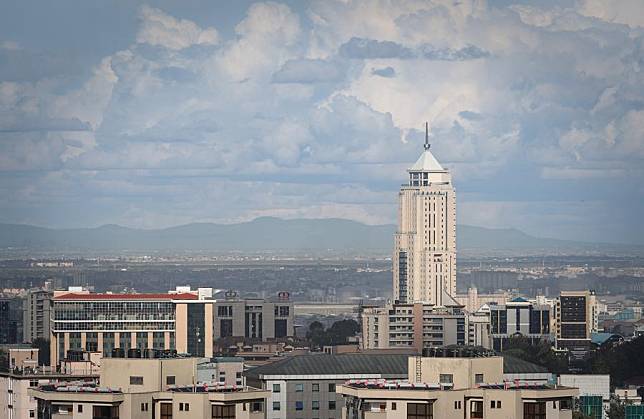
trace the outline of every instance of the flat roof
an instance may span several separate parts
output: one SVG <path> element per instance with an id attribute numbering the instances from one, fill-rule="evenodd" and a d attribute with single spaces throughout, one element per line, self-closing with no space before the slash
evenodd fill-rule
<path id="1" fill-rule="evenodd" d="M 177 300 L 197 300 L 198 296 L 194 294 L 188 293 L 171 294 L 165 293 L 144 293 L 128 294 L 124 293 L 120 294 L 80 293 L 74 293 L 72 292 L 54 297 L 54 300 L 59 301 L 81 301 L 104 300 L 162 300 L 166 301 Z"/>

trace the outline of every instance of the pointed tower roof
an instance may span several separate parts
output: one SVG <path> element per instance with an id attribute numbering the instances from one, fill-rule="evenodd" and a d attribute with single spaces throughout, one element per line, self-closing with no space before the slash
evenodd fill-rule
<path id="1" fill-rule="evenodd" d="M 440 164 L 430 151 L 430 147 L 428 129 L 428 123 L 426 123 L 426 131 L 424 147 L 424 151 L 414 165 L 407 170 L 410 172 L 444 172 L 445 170 Z"/>

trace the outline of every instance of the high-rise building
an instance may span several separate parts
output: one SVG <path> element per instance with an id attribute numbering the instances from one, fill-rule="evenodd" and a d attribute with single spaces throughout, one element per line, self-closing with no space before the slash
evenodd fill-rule
<path id="1" fill-rule="evenodd" d="M 45 289 L 30 289 L 23 301 L 23 338 L 24 342 L 32 342 L 38 339 L 49 339 L 50 328 L 51 306 L 53 292 Z"/>
<path id="2" fill-rule="evenodd" d="M 583 358 L 589 353 L 591 346 L 591 334 L 597 331 L 597 320 L 596 299 L 594 293 L 590 291 L 562 291 L 556 303 L 556 349 L 568 351 L 573 358 Z"/>
<path id="3" fill-rule="evenodd" d="M 426 126 L 426 139 L 423 152 L 415 164 L 408 169 L 409 182 L 401 187 L 399 198 L 398 229 L 395 235 L 395 247 L 393 257 L 393 275 L 394 299 L 402 303 L 424 302 L 439 306 L 443 304 L 444 291 L 451 296 L 456 294 L 456 198 L 449 171 L 442 167 L 430 151 L 430 145 Z"/>

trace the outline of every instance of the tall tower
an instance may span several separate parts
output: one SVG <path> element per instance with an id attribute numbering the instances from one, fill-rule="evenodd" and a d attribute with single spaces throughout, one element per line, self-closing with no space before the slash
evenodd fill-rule
<path id="1" fill-rule="evenodd" d="M 442 167 L 430 151 L 428 128 L 426 123 L 426 135 L 423 153 L 414 165 L 408 169 L 409 182 L 401 187 L 399 195 L 398 230 L 395 234 L 395 246 L 393 258 L 393 273 L 394 299 L 404 303 L 425 302 L 440 306 L 449 302 L 456 291 L 456 207 L 455 192 L 449 171 Z"/>

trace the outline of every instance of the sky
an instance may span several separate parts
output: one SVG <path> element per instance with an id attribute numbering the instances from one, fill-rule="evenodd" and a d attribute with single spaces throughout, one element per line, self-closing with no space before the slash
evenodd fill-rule
<path id="1" fill-rule="evenodd" d="M 406 182 L 406 170 L 422 152 L 425 121 L 429 122 L 433 154 L 451 171 L 457 192 L 458 223 L 499 228 L 517 228 L 533 235 L 586 241 L 644 243 L 644 3 L 640 0 L 485 1 L 343 0 L 270 2 L 186 0 L 178 1 L 70 0 L 48 1 L 20 0 L 0 3 L 0 222 L 63 228 L 114 224 L 142 228 L 158 228 L 194 222 L 240 222 L 263 216 L 290 218 L 347 218 L 370 224 L 396 223 L 399 184 Z"/>

